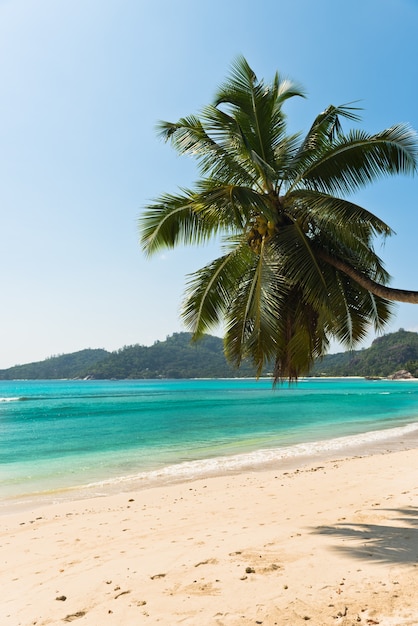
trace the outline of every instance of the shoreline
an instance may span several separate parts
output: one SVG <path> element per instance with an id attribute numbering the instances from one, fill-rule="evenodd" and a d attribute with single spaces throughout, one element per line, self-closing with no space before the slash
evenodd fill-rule
<path id="1" fill-rule="evenodd" d="M 136 472 L 121 476 L 105 477 L 100 480 L 79 485 L 68 485 L 22 494 L 4 496 L 0 505 L 0 517 L 7 515 L 65 502 L 80 501 L 134 491 L 140 491 L 157 487 L 184 484 L 200 479 L 237 475 L 247 472 L 261 472 L 270 469 L 280 471 L 302 469 L 311 464 L 329 460 L 336 456 L 347 459 L 403 450 L 418 449 L 418 422 L 412 422 L 405 425 L 353 434 L 329 439 L 296 443 L 292 445 L 256 449 L 246 452 L 186 461 L 164 466 L 153 470 Z"/>
<path id="2" fill-rule="evenodd" d="M 296 455 L 298 464 L 301 456 L 315 457 L 324 450 L 324 440 L 340 437 L 368 437 L 367 431 L 390 431 L 398 425 L 417 423 L 416 406 L 417 387 L 411 384 L 355 381 L 303 380 L 297 388 L 276 392 L 271 389 L 271 380 L 257 385 L 241 381 L 208 383 L 207 381 L 157 385 L 117 384 L 104 380 L 105 386 L 77 381 L 48 385 L 8 386 L 9 401 L 1 405 L 6 427 L 1 445 L 0 514 L 14 503 L 19 507 L 32 506 L 36 500 L 84 497 L 153 485 L 274 465 L 279 467 L 290 462 L 280 457 Z M 181 401 L 185 390 L 190 401 L 184 408 Z M 368 453 L 375 441 L 364 441 Z M 10 400 L 21 398 L 29 402 L 17 403 Z"/>
<path id="3" fill-rule="evenodd" d="M 3 598 L 0 619 L 5 626 L 56 625 L 69 621 L 95 626 L 103 621 L 110 626 L 139 623 L 211 626 L 289 625 L 310 624 L 314 626 L 369 624 L 389 626 L 417 625 L 416 588 L 418 581 L 418 448 L 397 450 L 375 449 L 373 455 L 319 459 L 294 469 L 264 468 L 93 498 L 68 501 L 0 517 Z"/>
<path id="4" fill-rule="evenodd" d="M 247 452 L 180 462 L 153 470 L 113 477 L 106 477 L 101 480 L 79 485 L 73 485 L 3 498 L 3 509 L 0 505 L 0 516 L 11 512 L 74 500 L 83 500 L 95 497 L 104 497 L 122 492 L 136 491 L 161 486 L 186 483 L 202 478 L 220 477 L 248 472 L 257 472 L 269 469 L 292 470 L 314 463 L 331 459 L 337 455 L 345 459 L 361 456 L 373 456 L 381 453 L 418 448 L 418 422 L 413 422 L 406 425 L 371 431 L 329 439 L 298 443 L 292 445 L 257 449 Z"/>

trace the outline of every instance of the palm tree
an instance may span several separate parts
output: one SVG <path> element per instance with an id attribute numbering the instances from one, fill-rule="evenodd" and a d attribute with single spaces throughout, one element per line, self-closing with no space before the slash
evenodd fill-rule
<path id="1" fill-rule="evenodd" d="M 392 235 L 391 228 L 376 216 L 344 197 L 383 175 L 414 173 L 417 168 L 418 148 L 416 133 L 405 124 L 399 124 L 373 135 L 358 130 L 343 134 L 341 118 L 358 122 L 357 108 L 349 105 L 330 106 L 315 119 L 307 135 L 288 134 L 283 106 L 289 98 L 305 96 L 301 88 L 276 74 L 270 85 L 258 79 L 244 58 L 239 57 L 233 66 L 229 77 L 216 94 L 213 104 L 204 108 L 200 117 L 190 116 L 173 123 L 160 122 L 159 132 L 181 154 L 189 154 L 196 158 L 202 176 L 193 189 L 184 189 L 175 195 L 165 194 L 148 206 L 140 220 L 141 240 L 146 254 L 181 244 L 199 244 L 221 234 L 223 245 L 222 255 L 189 277 L 182 317 L 196 339 L 223 321 L 225 325 L 224 347 L 227 358 L 238 366 L 244 358 L 252 359 L 259 375 L 269 363 L 274 362 L 274 379 L 295 379 L 308 372 L 314 361 L 325 354 L 332 338 L 350 348 L 363 339 L 370 328 L 381 331 L 389 320 L 393 300 L 418 303 L 418 293 L 388 288 L 389 276 L 373 247 L 374 237 Z"/>

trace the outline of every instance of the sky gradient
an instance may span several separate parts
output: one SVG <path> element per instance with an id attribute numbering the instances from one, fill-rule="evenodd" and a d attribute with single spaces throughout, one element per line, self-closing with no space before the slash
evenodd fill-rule
<path id="1" fill-rule="evenodd" d="M 214 0 L 210 2 L 155 0 L 0 0 L 0 240 L 2 298 L 0 332 L 0 369 L 90 347 L 114 350 L 130 344 L 148 345 L 184 328 L 179 315 L 186 276 L 219 254 L 216 245 L 176 249 L 147 260 L 138 245 L 137 221 L 145 204 L 157 196 L 191 184 L 198 177 L 194 161 L 178 155 L 156 137 L 155 126 L 159 119 L 173 121 L 198 111 L 210 101 L 238 55 L 244 55 L 259 77 L 272 78 L 276 70 L 304 86 L 308 98 L 291 101 L 286 107 L 291 131 L 307 131 L 315 116 L 331 103 L 337 105 L 357 100 L 363 109 L 360 127 L 372 133 L 402 121 L 418 129 L 418 95 L 416 37 L 418 30 L 418 2 L 414 0 L 353 0 L 348 4 L 329 0 L 259 0 L 258 4 L 244 0 Z M 392 278 L 391 286 L 418 290 L 418 178 L 393 177 L 370 186 L 353 199 L 387 222 L 397 234 L 376 248 Z M 418 305 L 398 305 L 388 332 L 401 328 L 418 331 Z M 374 336 L 372 332 L 363 346 L 369 345 Z"/>

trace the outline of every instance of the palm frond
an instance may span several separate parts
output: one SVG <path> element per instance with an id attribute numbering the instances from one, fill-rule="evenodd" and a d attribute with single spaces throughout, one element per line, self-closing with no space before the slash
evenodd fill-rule
<path id="1" fill-rule="evenodd" d="M 399 124 L 377 134 L 369 135 L 363 131 L 352 131 L 346 136 L 339 136 L 333 144 L 311 156 L 303 166 L 292 184 L 292 189 L 305 187 L 331 194 L 341 194 L 354 192 L 380 177 L 396 174 L 414 174 L 418 164 L 418 153 L 417 134 L 406 124 Z"/>
<path id="2" fill-rule="evenodd" d="M 205 219 L 204 215 L 196 211 L 196 196 L 194 192 L 185 190 L 183 194 L 175 195 L 167 194 L 163 195 L 153 203 L 147 206 L 139 220 L 140 240 L 145 253 L 151 255 L 164 248 L 172 248 L 180 244 L 200 244 L 209 240 L 218 233 L 220 226 L 219 221 Z"/>
<path id="3" fill-rule="evenodd" d="M 327 325 L 322 318 L 322 310 L 316 308 L 304 300 L 304 293 L 297 286 L 290 290 L 280 311 L 280 317 L 278 321 L 279 332 L 276 338 L 276 350 L 273 377 L 275 382 L 287 379 L 291 381 L 296 380 L 301 376 L 308 373 L 314 361 L 325 354 L 328 348 Z"/>
<path id="4" fill-rule="evenodd" d="M 265 159 L 259 155 L 260 145 L 254 141 L 252 128 L 248 128 L 247 120 L 241 120 L 213 107 L 206 107 L 203 112 L 205 127 L 211 136 L 234 163 L 239 164 L 241 169 L 246 175 L 241 177 L 240 181 L 262 189 L 265 185 L 265 180 L 274 180 L 276 175 L 275 171 Z M 213 164 L 212 171 L 217 177 L 222 176 L 218 160 Z M 254 148 L 255 142 L 257 150 Z"/>
<path id="5" fill-rule="evenodd" d="M 277 322 L 281 305 L 288 290 L 288 282 L 278 274 L 275 263 L 268 250 L 263 249 L 259 255 L 251 254 L 251 264 L 247 264 L 246 270 L 235 287 L 226 316 L 227 325 L 224 342 L 226 357 L 238 366 L 244 358 L 250 358 L 256 367 L 257 375 L 261 374 L 267 362 L 273 358 L 276 351 L 275 340 L 278 328 Z"/>
<path id="6" fill-rule="evenodd" d="M 298 149 L 300 142 L 300 133 L 296 133 L 291 135 L 280 135 L 274 145 L 274 168 L 276 172 L 276 192 L 278 193 L 282 186 L 286 186 L 290 174 L 290 181 L 293 177 L 291 173 L 293 164 L 295 160 L 295 155 Z"/>
<path id="7" fill-rule="evenodd" d="M 285 117 L 282 110 L 283 103 L 290 97 L 303 95 L 300 89 L 289 81 L 281 81 L 277 73 L 272 85 L 265 85 L 263 81 L 259 81 L 244 58 L 240 57 L 234 65 L 229 79 L 218 92 L 214 102 L 215 108 L 224 107 L 230 112 L 229 117 L 235 119 L 234 133 L 238 128 L 241 140 L 240 144 L 245 150 L 246 155 L 255 165 L 259 174 L 267 188 L 271 188 L 275 177 L 275 147 L 283 139 L 285 132 Z"/>
<path id="8" fill-rule="evenodd" d="M 224 144 L 216 141 L 216 135 L 212 136 L 200 119 L 193 116 L 181 119 L 176 123 L 161 121 L 158 126 L 160 136 L 165 140 L 169 140 L 178 153 L 182 155 L 190 155 L 195 158 L 202 174 L 216 177 L 232 183 L 239 184 L 243 183 L 249 185 L 254 184 L 254 173 L 244 168 L 245 162 L 237 159 L 234 150 L 231 150 L 231 145 Z"/>
<path id="9" fill-rule="evenodd" d="M 312 243 L 306 236 L 301 228 L 299 223 L 296 221 L 292 224 L 281 227 L 279 231 L 272 239 L 270 245 L 274 251 L 280 264 L 280 272 L 286 277 L 290 284 L 294 286 L 298 285 L 303 292 L 309 293 L 309 301 L 316 302 L 324 301 L 327 296 L 327 285 L 322 272 L 321 267 L 317 260 L 315 251 L 312 247 Z"/>
<path id="10" fill-rule="evenodd" d="M 249 102 L 248 95 L 255 92 L 260 93 L 268 91 L 274 95 L 275 101 L 279 107 L 288 99 L 294 97 L 305 97 L 304 89 L 296 83 L 287 79 L 281 79 L 279 73 L 276 72 L 271 86 L 267 86 L 263 80 L 259 80 L 256 75 L 243 56 L 239 54 L 231 66 L 231 70 L 229 75 L 217 92 L 214 101 L 216 106 L 227 103 L 239 110 L 247 108 Z"/>
<path id="11" fill-rule="evenodd" d="M 196 206 L 200 207 L 197 209 L 207 220 L 218 222 L 226 231 L 237 230 L 244 230 L 253 216 L 260 213 L 267 214 L 270 209 L 267 195 L 259 193 L 251 188 L 224 183 L 211 178 L 212 179 L 203 179 L 196 184 Z"/>
<path id="12" fill-rule="evenodd" d="M 313 254 L 317 255 L 319 248 L 325 249 L 331 254 L 342 259 L 367 275 L 373 280 L 387 284 L 390 278 L 381 260 L 376 254 L 373 247 L 373 238 L 377 235 L 389 236 L 393 233 L 389 226 L 373 214 L 356 204 L 325 194 L 308 190 L 295 191 L 284 197 L 283 204 L 287 213 L 299 221 L 303 230 L 307 235 L 313 247 Z"/>
<path id="13" fill-rule="evenodd" d="M 188 277 L 186 296 L 182 310 L 182 317 L 187 327 L 193 334 L 194 338 L 198 338 L 218 324 L 227 311 L 242 273 L 246 271 L 251 255 L 247 245 L 241 244 Z"/>
<path id="14" fill-rule="evenodd" d="M 372 327 L 377 333 L 383 330 L 392 316 L 393 308 L 393 303 L 373 295 L 342 273 L 335 271 L 335 279 L 333 283 L 334 288 L 331 296 L 334 313 L 334 317 L 330 333 L 333 337 L 348 349 L 352 349 L 365 339 Z"/>
<path id="15" fill-rule="evenodd" d="M 339 117 L 343 117 L 352 121 L 360 121 L 360 116 L 355 112 L 361 109 L 351 106 L 349 104 L 337 106 L 332 105 L 328 106 L 325 110 L 316 117 L 301 146 L 299 153 L 310 151 L 314 151 L 323 145 L 324 141 L 328 143 L 332 142 L 338 135 L 342 134 L 342 128 Z"/>
<path id="16" fill-rule="evenodd" d="M 303 189 L 287 193 L 282 201 L 285 210 L 306 224 L 313 223 L 321 232 L 331 229 L 335 232 L 337 237 L 344 238 L 353 234 L 357 237 L 370 243 L 371 238 L 377 235 L 389 236 L 393 234 L 393 230 L 377 216 L 360 206 L 347 200 L 316 191 Z"/>

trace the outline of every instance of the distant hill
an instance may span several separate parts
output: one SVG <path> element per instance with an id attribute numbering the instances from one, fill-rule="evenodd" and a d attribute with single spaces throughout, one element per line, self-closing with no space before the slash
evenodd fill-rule
<path id="1" fill-rule="evenodd" d="M 17 365 L 8 369 L 0 370 L 0 379 L 62 379 L 75 378 L 79 377 L 80 372 L 86 371 L 91 367 L 93 367 L 110 354 L 110 353 L 102 349 L 87 349 L 73 353 L 50 357 L 42 361 L 23 365 Z"/>
<path id="2" fill-rule="evenodd" d="M 227 363 L 223 350 L 223 339 L 206 334 L 201 340 L 192 343 L 190 333 L 175 333 L 164 341 L 158 341 L 148 347 L 138 345 L 125 347 L 110 354 L 104 359 L 89 369 L 88 374 L 94 378 L 104 379 L 115 378 L 119 379 L 136 378 L 213 378 L 245 376 L 254 376 L 254 369 L 250 364 L 245 364 L 238 370 Z"/>
<path id="3" fill-rule="evenodd" d="M 175 333 L 164 341 L 156 341 L 151 347 L 136 345 L 124 347 L 114 352 L 108 352 L 104 350 L 84 350 L 79 352 L 49 358 L 43 361 L 14 367 L 0 371 L 0 379 L 53 379 L 76 378 L 111 379 L 193 378 L 210 378 L 254 376 L 254 368 L 249 364 L 245 364 L 238 370 L 227 363 L 223 351 L 223 342 L 221 338 L 207 335 L 197 342 L 191 343 L 191 333 Z"/>
<path id="4" fill-rule="evenodd" d="M 191 333 L 175 333 L 164 341 L 157 341 L 151 346 L 126 346 L 114 352 L 88 349 L 70 354 L 51 357 L 43 361 L 0 370 L 0 380 L 23 379 L 69 379 L 73 378 L 118 379 L 193 378 L 214 378 L 255 376 L 254 368 L 248 363 L 244 363 L 238 370 L 227 363 L 223 351 L 223 340 L 207 334 L 201 341 L 191 343 Z M 418 377 L 418 334 L 402 330 L 375 339 L 370 348 L 328 355 L 316 363 L 311 373 L 312 376 L 365 376 L 388 377 L 398 370 L 407 369 L 413 376 Z"/>
<path id="5" fill-rule="evenodd" d="M 405 369 L 410 372 L 413 376 L 418 377 L 418 333 L 401 330 L 375 339 L 370 347 L 366 349 L 351 351 L 329 355 L 317 362 L 312 370 L 312 375 L 340 376 L 366 376 L 387 377 L 399 370 Z"/>

